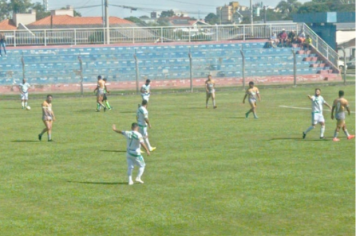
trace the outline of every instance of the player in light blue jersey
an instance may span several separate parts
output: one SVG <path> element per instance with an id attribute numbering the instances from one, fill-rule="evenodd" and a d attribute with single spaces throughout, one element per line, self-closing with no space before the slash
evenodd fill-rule
<path id="1" fill-rule="evenodd" d="M 138 109 L 136 114 L 136 118 L 139 126 L 139 131 L 142 135 L 145 142 L 147 146 L 150 151 L 153 151 L 157 148 L 155 147 L 151 147 L 148 137 L 148 135 L 147 128 L 151 128 L 151 126 L 150 122 L 148 118 L 148 112 L 147 107 L 148 103 L 145 99 L 144 101 L 143 99 L 142 104 Z"/>
<path id="2" fill-rule="evenodd" d="M 321 95 L 321 89 L 316 87 L 315 91 L 315 95 L 313 96 L 308 95 L 308 98 L 311 100 L 312 104 L 312 121 L 311 125 L 307 130 L 303 132 L 303 139 L 305 139 L 308 132 L 315 128 L 316 124 L 320 123 L 321 127 L 320 134 L 320 139 L 324 139 L 325 125 L 325 120 L 323 114 L 323 105 L 327 106 L 330 110 L 331 108 L 331 107 L 324 99 Z"/>
<path id="3" fill-rule="evenodd" d="M 145 101 L 149 102 L 150 94 L 150 81 L 151 80 L 147 79 L 145 84 L 143 85 L 142 86 L 140 91 L 141 93 L 142 100 L 147 100 Z"/>
<path id="4" fill-rule="evenodd" d="M 26 79 L 23 79 L 23 83 L 21 84 L 19 84 L 19 88 L 21 92 L 21 99 L 22 109 L 26 108 L 28 104 L 28 91 L 30 87 L 30 84 L 26 82 Z"/>
<path id="5" fill-rule="evenodd" d="M 143 140 L 142 136 L 138 131 L 139 127 L 137 123 L 132 123 L 131 127 L 131 131 L 125 131 L 117 130 L 115 125 L 112 126 L 113 131 L 117 133 L 121 134 L 125 136 L 127 140 L 127 151 L 126 155 L 128 167 L 128 173 L 127 171 L 128 179 L 128 183 L 129 185 L 133 185 L 134 183 L 132 179 L 132 172 L 136 164 L 139 168 L 139 171 L 137 176 L 135 180 L 140 183 L 144 183 L 141 178 L 145 169 L 145 165 L 146 165 L 140 149 L 141 145 L 143 146 L 146 151 L 147 155 L 150 155 L 150 152 L 146 146 Z"/>

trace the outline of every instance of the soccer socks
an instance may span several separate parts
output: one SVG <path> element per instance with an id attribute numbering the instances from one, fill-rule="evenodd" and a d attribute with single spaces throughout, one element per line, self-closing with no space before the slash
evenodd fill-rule
<path id="1" fill-rule="evenodd" d="M 27 100 L 25 103 L 25 107 L 27 107 L 28 103 L 27 105 Z"/>
<path id="2" fill-rule="evenodd" d="M 310 126 L 304 133 L 306 134 L 313 129 L 314 129 L 314 126 Z"/>
<path id="3" fill-rule="evenodd" d="M 22 102 L 21 105 L 22 103 L 22 108 L 26 107 L 25 106 L 25 104 L 23 100 Z"/>
<path id="4" fill-rule="evenodd" d="M 320 135 L 320 137 L 324 137 L 325 127 L 326 126 L 321 126 Z"/>
<path id="5" fill-rule="evenodd" d="M 215 108 L 216 105 L 215 98 L 213 101 L 213 105 Z"/>
<path id="6" fill-rule="evenodd" d="M 48 134 L 48 141 L 53 140 L 51 138 L 51 134 Z"/>
<path id="7" fill-rule="evenodd" d="M 334 138 L 337 138 L 339 133 L 340 132 L 335 131 L 334 134 Z"/>
<path id="8" fill-rule="evenodd" d="M 100 103 L 97 103 L 97 110 L 100 111 L 101 105 L 100 107 Z"/>
<path id="9" fill-rule="evenodd" d="M 146 142 L 147 147 L 149 150 L 150 152 L 152 148 L 149 141 L 147 137 L 145 139 L 144 137 L 145 144 Z"/>
<path id="10" fill-rule="evenodd" d="M 108 101 L 105 102 L 108 109 L 111 109 L 111 107 Z"/>
<path id="11" fill-rule="evenodd" d="M 140 167 L 138 173 L 137 178 L 136 176 L 136 180 L 141 180 L 141 176 L 143 175 L 145 168 L 146 167 Z"/>
<path id="12" fill-rule="evenodd" d="M 346 128 L 344 131 L 344 132 L 347 138 L 348 137 L 350 136 L 350 135 L 347 130 Z"/>
<path id="13" fill-rule="evenodd" d="M 258 118 L 256 112 L 253 112 L 254 118 L 257 119 Z"/>

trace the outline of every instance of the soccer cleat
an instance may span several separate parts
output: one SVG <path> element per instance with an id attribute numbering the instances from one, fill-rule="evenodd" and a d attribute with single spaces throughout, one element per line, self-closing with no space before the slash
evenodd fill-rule
<path id="1" fill-rule="evenodd" d="M 245 116 L 247 119 L 249 115 L 248 111 L 246 114 L 245 112 Z"/>
<path id="2" fill-rule="evenodd" d="M 107 108 L 105 106 L 104 108 L 104 112 L 106 112 Z"/>
<path id="3" fill-rule="evenodd" d="M 41 141 L 42 135 L 40 133 L 38 136 L 39 141 Z"/>
<path id="4" fill-rule="evenodd" d="M 215 109 L 218 107 L 216 106 L 212 107 Z"/>
<path id="5" fill-rule="evenodd" d="M 48 142 L 53 142 L 53 140 L 51 139 L 49 139 Z"/>
<path id="6" fill-rule="evenodd" d="M 133 181 L 129 181 L 128 184 L 129 185 L 133 185 L 135 183 Z"/>
<path id="7" fill-rule="evenodd" d="M 156 147 L 151 147 L 150 153 L 151 152 L 156 150 Z"/>
<path id="8" fill-rule="evenodd" d="M 303 139 L 307 138 L 306 137 L 306 133 L 304 131 L 303 133 Z"/>
<path id="9" fill-rule="evenodd" d="M 320 137 L 320 139 L 324 139 L 324 137 Z"/>
<path id="10" fill-rule="evenodd" d="M 350 135 L 346 138 L 349 140 L 355 138 L 355 135 Z"/>
<path id="11" fill-rule="evenodd" d="M 257 115 L 255 118 L 254 116 L 254 119 L 258 119 Z"/>
<path id="12" fill-rule="evenodd" d="M 336 142 L 340 141 L 341 140 L 337 138 L 333 138 L 333 141 Z"/>
<path id="13" fill-rule="evenodd" d="M 100 110 L 96 110 L 96 112 L 100 112 Z"/>
<path id="14" fill-rule="evenodd" d="M 140 183 L 143 184 L 145 183 L 139 178 L 136 178 L 135 181 Z"/>

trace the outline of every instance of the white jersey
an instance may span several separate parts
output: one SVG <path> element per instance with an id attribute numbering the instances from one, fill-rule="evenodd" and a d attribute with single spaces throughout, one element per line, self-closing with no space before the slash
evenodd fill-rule
<path id="1" fill-rule="evenodd" d="M 147 127 L 147 123 L 146 123 L 145 119 L 148 119 L 148 113 L 147 109 L 143 106 L 142 105 L 139 109 L 138 107 L 137 114 L 137 120 L 140 127 Z"/>
<path id="2" fill-rule="evenodd" d="M 146 91 L 143 93 L 141 92 L 142 95 L 149 96 L 150 94 L 150 85 L 148 85 L 144 84 L 143 86 L 142 84 L 141 90 Z"/>
<path id="3" fill-rule="evenodd" d="M 312 101 L 312 112 L 315 113 L 322 113 L 323 111 L 323 104 L 327 103 L 326 102 L 322 96 L 313 96 L 311 97 Z"/>
<path id="4" fill-rule="evenodd" d="M 27 93 L 29 88 L 30 88 L 30 84 L 26 82 L 27 83 L 21 84 L 19 85 L 20 89 L 21 89 L 22 93 Z"/>
<path id="5" fill-rule="evenodd" d="M 141 142 L 143 142 L 143 138 L 141 134 L 139 132 L 133 131 L 123 131 L 123 135 L 126 137 L 127 141 L 127 152 L 129 155 L 137 157 L 137 156 L 141 156 L 141 152 L 140 150 L 141 146 Z"/>

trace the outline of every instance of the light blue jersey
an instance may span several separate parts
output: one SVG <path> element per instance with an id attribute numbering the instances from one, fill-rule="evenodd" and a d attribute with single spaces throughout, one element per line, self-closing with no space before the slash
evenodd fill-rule
<path id="1" fill-rule="evenodd" d="M 30 88 L 30 84 L 26 82 L 27 83 L 21 84 L 19 84 L 19 86 L 21 90 L 22 93 L 27 93 L 29 88 Z"/>

